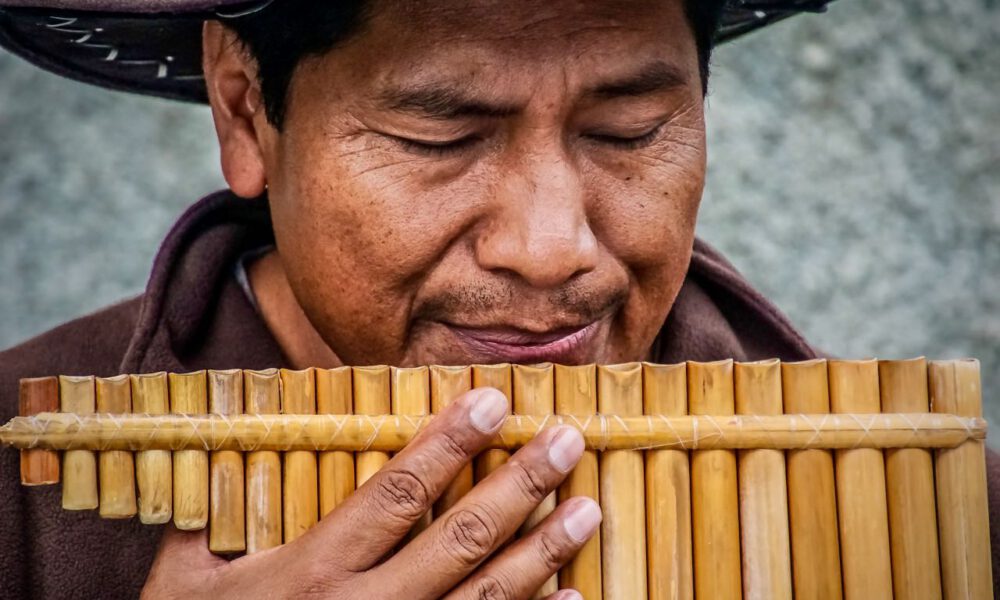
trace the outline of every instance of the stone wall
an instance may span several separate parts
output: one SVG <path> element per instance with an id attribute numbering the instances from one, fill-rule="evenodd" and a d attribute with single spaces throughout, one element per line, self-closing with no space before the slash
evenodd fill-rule
<path id="1" fill-rule="evenodd" d="M 996 0 L 838 0 L 827 15 L 797 17 L 717 51 L 709 101 L 711 165 L 699 233 L 720 248 L 822 348 L 845 357 L 974 356 L 982 359 L 990 417 L 1000 423 L 1000 144 L 1000 6 Z M 159 240 L 187 204 L 222 185 L 213 131 L 207 110 L 94 89 L 43 73 L 6 54 L 0 54 L 0 282 L 0 346 L 7 346 L 72 317 L 140 291 Z"/>

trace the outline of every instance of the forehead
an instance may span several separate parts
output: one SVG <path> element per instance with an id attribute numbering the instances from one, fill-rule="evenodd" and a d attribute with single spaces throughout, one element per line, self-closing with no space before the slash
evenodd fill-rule
<path id="1" fill-rule="evenodd" d="M 697 49 L 681 0 L 375 0 L 365 27 L 349 44 L 342 55 L 355 75 L 376 82 L 456 78 L 494 85 L 555 75 L 566 77 L 568 85 L 588 85 L 589 80 L 613 77 L 655 60 L 672 65 L 697 80 Z"/>

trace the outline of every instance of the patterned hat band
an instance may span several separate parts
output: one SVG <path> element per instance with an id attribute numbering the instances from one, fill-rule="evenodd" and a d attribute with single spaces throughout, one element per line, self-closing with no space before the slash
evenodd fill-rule
<path id="1" fill-rule="evenodd" d="M 208 19 L 237 19 L 259 12 L 277 0 L 46 0 L 0 0 L 0 45 L 42 68 L 66 77 L 108 88 L 185 101 L 206 102 L 207 98 L 201 67 L 201 24 Z M 802 12 L 822 12 L 832 0 L 729 0 L 715 42 L 723 43 L 752 31 Z"/>

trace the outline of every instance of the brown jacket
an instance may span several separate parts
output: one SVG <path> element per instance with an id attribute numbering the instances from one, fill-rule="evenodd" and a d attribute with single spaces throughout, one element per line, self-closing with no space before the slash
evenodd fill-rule
<path id="1" fill-rule="evenodd" d="M 244 252 L 273 242 L 266 201 L 243 201 L 223 191 L 196 203 L 177 223 L 160 248 L 144 295 L 69 323 L 0 354 L 0 421 L 16 416 L 19 378 L 59 374 L 109 376 L 122 373 L 240 368 L 257 369 L 286 366 L 284 356 L 233 276 L 234 261 Z M 17 452 L 2 448 L 0 458 L 0 598 L 137 598 L 155 553 L 161 529 L 140 525 L 137 520 L 105 521 L 92 514 L 61 511 L 58 487 L 22 488 L 19 484 Z M 687 280 L 656 343 L 655 358 L 661 362 L 731 358 L 747 361 L 772 357 L 797 361 L 818 355 L 780 313 L 711 248 L 697 241 Z M 993 469 L 991 480 L 1000 480 L 1000 469 Z M 1000 504 L 991 500 L 991 515 Z"/>

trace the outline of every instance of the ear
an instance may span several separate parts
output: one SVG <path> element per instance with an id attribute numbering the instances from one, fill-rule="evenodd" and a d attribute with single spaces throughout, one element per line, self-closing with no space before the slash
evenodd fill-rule
<path id="1" fill-rule="evenodd" d="M 260 196 L 266 188 L 267 181 L 262 142 L 267 137 L 259 135 L 258 127 L 270 127 L 266 121 L 262 99 L 257 80 L 256 65 L 244 50 L 234 32 L 215 21 L 206 21 L 203 30 L 203 71 L 214 121 L 219 141 L 223 174 L 232 191 L 239 196 L 249 198 Z"/>

